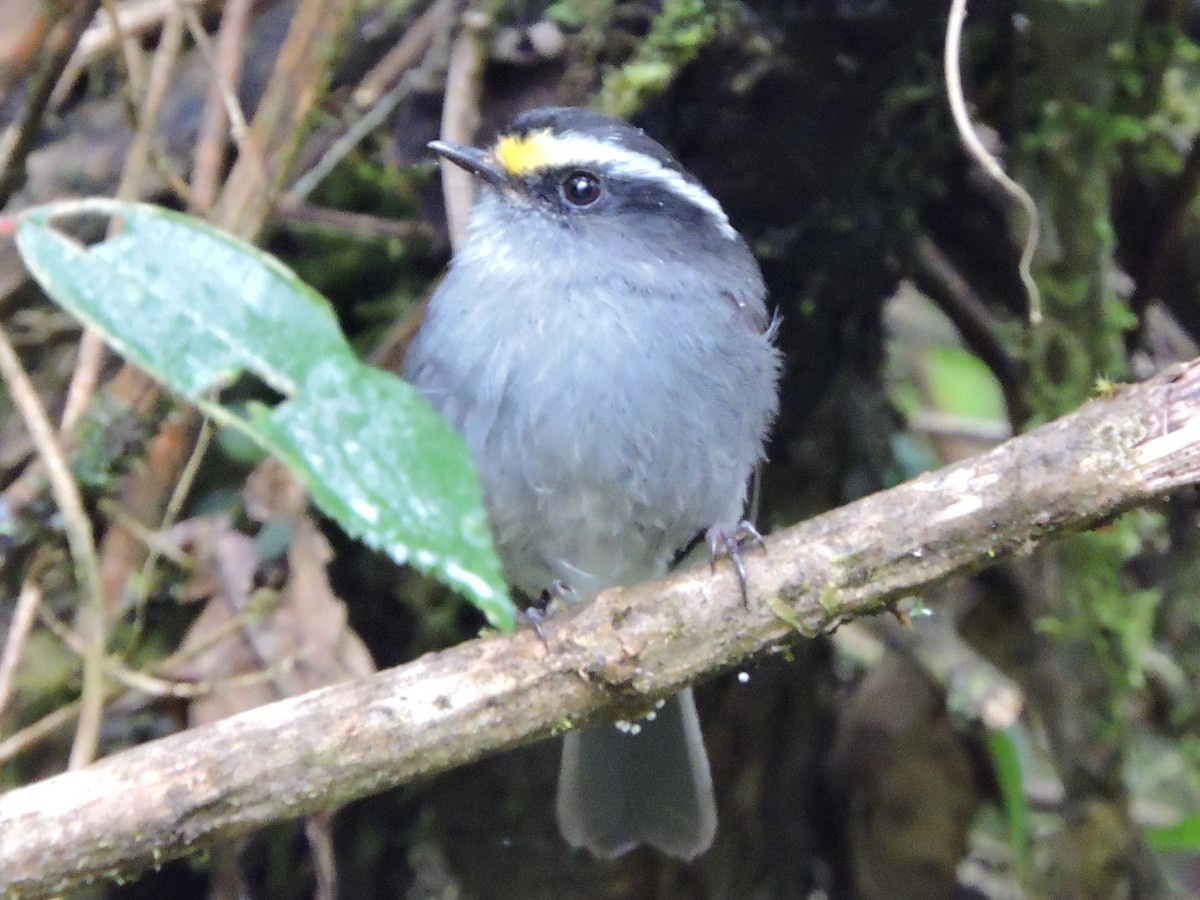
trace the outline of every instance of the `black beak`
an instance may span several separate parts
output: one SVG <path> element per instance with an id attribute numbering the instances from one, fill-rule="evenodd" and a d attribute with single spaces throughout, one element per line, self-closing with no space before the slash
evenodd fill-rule
<path id="1" fill-rule="evenodd" d="M 489 152 L 471 147 L 436 140 L 427 144 L 428 148 L 472 174 L 498 187 L 512 187 L 512 182 L 508 174 L 499 163 Z"/>

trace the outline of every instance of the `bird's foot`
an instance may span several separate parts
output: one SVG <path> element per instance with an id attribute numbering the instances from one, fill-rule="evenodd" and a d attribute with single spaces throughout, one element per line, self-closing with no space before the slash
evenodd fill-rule
<path id="1" fill-rule="evenodd" d="M 721 525 L 713 525 L 705 534 L 710 554 L 710 567 L 715 571 L 717 560 L 725 556 L 731 561 L 738 579 L 743 605 L 748 605 L 747 576 L 742 556 L 742 548 L 749 544 L 755 544 L 765 552 L 765 546 L 762 536 L 750 521 L 744 519 L 731 529 Z"/>
<path id="2" fill-rule="evenodd" d="M 520 618 L 531 625 L 543 643 L 547 643 L 542 626 L 563 603 L 573 603 L 578 599 L 575 590 L 568 584 L 560 579 L 555 579 L 547 589 L 543 590 L 538 600 L 535 604 L 528 607 L 520 613 Z"/>

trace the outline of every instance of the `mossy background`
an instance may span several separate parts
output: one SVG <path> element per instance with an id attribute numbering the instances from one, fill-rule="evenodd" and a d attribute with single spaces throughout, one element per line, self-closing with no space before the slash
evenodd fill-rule
<path id="1" fill-rule="evenodd" d="M 963 74 L 971 110 L 988 143 L 1037 200 L 1043 232 L 1034 266 L 1046 319 L 1032 327 L 1016 266 L 1027 223 L 1020 209 L 964 155 L 948 111 L 940 66 L 948 5 L 920 0 L 564 0 L 482 5 L 491 22 L 478 98 L 481 142 L 522 108 L 581 103 L 630 118 L 668 147 L 719 199 L 757 254 L 783 322 L 779 340 L 788 357 L 782 408 L 763 481 L 760 524 L 775 529 L 993 444 L 1112 388 L 1200 354 L 1200 140 L 1200 7 L 1188 0 L 976 0 L 964 36 Z M 714 849 L 689 866 L 641 852 L 602 865 L 564 847 L 552 818 L 558 747 L 542 744 L 348 806 L 329 825 L 342 897 L 359 898 L 1145 898 L 1200 896 L 1200 535 L 1195 493 L 1189 491 L 920 598 L 907 633 L 880 619 L 763 661 L 698 688 L 722 823 Z M 428 74 L 306 200 L 316 216 L 280 208 L 262 241 L 332 301 L 353 344 L 367 357 L 406 329 L 449 258 L 438 178 L 424 143 L 438 135 L 448 34 L 428 50 Z M 481 619 L 453 595 L 355 544 L 326 522 L 332 586 L 379 668 L 474 635 Z M 122 69 L 105 56 L 89 66 L 43 132 L 28 183 L 9 208 L 74 192 L 112 194 L 130 132 L 121 112 Z M 76 897 L 302 897 L 314 894 L 313 860 L 303 825 L 291 822 L 124 885 L 80 889 Z M 79 433 L 77 467 L 101 533 L 121 516 L 112 498 L 147 471 L 146 442 L 174 408 L 168 401 L 149 409 L 97 406 Z M 361 3 L 295 168 L 311 167 L 351 116 L 346 96 L 430 3 Z M 53 505 L 43 496 L 0 522 L 0 629 L 7 628 L 18 589 L 36 563 L 50 608 L 68 620 L 76 598 Z M 60 407 L 78 331 L 0 258 L 0 313 L 49 407 Z M 115 626 L 110 645 L 137 668 L 173 652 L 196 614 L 188 559 L 163 562 L 136 589 L 145 599 Z M 69 703 L 79 692 L 79 659 L 47 629 L 32 634 L 0 741 Z M 922 653 L 936 643 L 972 665 L 992 664 L 1024 692 L 1026 713 L 1011 730 L 988 734 L 979 705 Z M 224 512 L 250 531 L 238 493 L 257 457 L 231 435 L 217 435 L 186 501 L 185 516 Z M 189 47 L 162 120 L 161 154 L 184 173 L 206 77 L 203 54 Z M 111 704 L 103 736 L 104 753 L 182 727 L 186 703 L 127 694 Z M 285 0 L 255 10 L 239 96 L 251 110 L 293 9 Z M 2 763 L 0 785 L 12 787 L 63 768 L 69 729 Z M 0 466 L 5 487 L 16 484 L 30 451 L 7 395 L 0 395 Z M 0 125 L 17 117 L 29 86 L 19 78 L 0 81 Z M 530 36 L 549 22 L 562 40 L 544 46 Z M 355 213 L 354 226 L 318 215 L 323 208 Z M 183 206 L 166 182 L 151 197 Z M 25 20 L 0 14 L 0 38 Z M 264 571 L 279 563 L 279 550 L 262 553 Z M 259 397 L 261 386 L 239 384 L 240 397 Z"/>

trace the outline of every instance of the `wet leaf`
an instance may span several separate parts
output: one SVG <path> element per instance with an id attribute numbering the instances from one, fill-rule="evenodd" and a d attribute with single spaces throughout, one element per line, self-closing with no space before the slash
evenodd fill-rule
<path id="1" fill-rule="evenodd" d="M 74 315 L 97 330 L 121 354 L 194 402 L 219 423 L 236 428 L 288 464 L 318 506 L 353 536 L 439 578 L 472 600 L 495 626 L 511 631 L 515 617 L 486 525 L 480 488 L 463 441 L 416 392 L 393 375 L 360 364 L 346 341 L 327 302 L 272 257 L 201 222 L 148 205 L 86 199 L 50 204 L 22 213 L 16 240 L 28 268 L 47 293 Z M 245 372 L 255 375 L 286 398 L 274 407 L 257 405 L 246 415 L 212 401 L 211 394 Z M 110 216 L 122 226 L 118 236 L 86 247 L 55 228 L 54 221 L 82 214 Z"/>

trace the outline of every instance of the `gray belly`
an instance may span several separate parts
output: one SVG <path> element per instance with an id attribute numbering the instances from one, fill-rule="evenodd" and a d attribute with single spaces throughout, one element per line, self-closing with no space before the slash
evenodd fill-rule
<path id="1" fill-rule="evenodd" d="M 761 456 L 764 434 L 774 413 L 777 356 L 769 341 L 737 321 L 695 327 L 695 310 L 688 309 L 673 322 L 644 323 L 638 329 L 593 327 L 571 341 L 551 328 L 539 336 L 507 327 L 493 333 L 520 337 L 473 341 L 446 357 L 438 323 L 428 321 L 405 374 L 463 434 L 479 468 L 498 549 L 511 583 L 533 598 L 559 578 L 585 598 L 615 584 L 631 583 L 663 573 L 676 551 L 709 525 L 733 525 L 740 517 L 747 478 Z"/>

